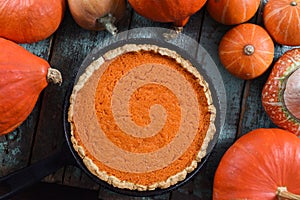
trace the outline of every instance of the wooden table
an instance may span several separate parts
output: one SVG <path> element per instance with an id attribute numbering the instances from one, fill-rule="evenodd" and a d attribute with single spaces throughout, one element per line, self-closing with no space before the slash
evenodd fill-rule
<path id="1" fill-rule="evenodd" d="M 0 137 L 0 177 L 27 166 L 58 151 L 61 147 L 65 140 L 64 136 L 62 119 L 64 98 L 68 87 L 83 60 L 94 47 L 101 45 L 101 41 L 112 36 L 105 31 L 99 32 L 88 31 L 81 28 L 75 23 L 67 9 L 64 19 L 59 29 L 50 38 L 34 44 L 21 44 L 27 49 L 35 54 L 48 60 L 53 67 L 59 69 L 62 73 L 65 82 L 60 86 L 49 85 L 42 93 L 33 111 L 24 123 L 14 131 L 7 135 Z M 199 173 L 187 184 L 172 192 L 159 196 L 148 198 L 149 199 L 211 199 L 214 173 L 223 154 L 236 139 L 247 132 L 260 127 L 274 127 L 263 109 L 261 102 L 261 91 L 269 72 L 254 80 L 246 81 L 236 78 L 227 72 L 221 64 L 217 53 L 219 41 L 226 31 L 233 27 L 220 24 L 211 19 L 204 7 L 192 17 L 184 28 L 183 33 L 196 40 L 206 49 L 213 59 L 222 75 L 226 90 L 227 100 L 227 111 L 225 124 L 220 134 L 217 144 L 207 162 Z M 99 199 L 140 199 L 114 193 L 100 187 L 75 166 L 66 166 L 56 172 L 46 177 L 43 182 L 52 183 L 90 190 L 97 192 Z M 156 23 L 146 19 L 137 14 L 128 5 L 128 12 L 123 21 L 118 24 L 119 31 L 142 27 L 160 27 L 171 28 L 171 24 Z M 258 14 L 249 21 L 262 25 L 262 10 L 266 1 L 262 1 Z M 291 47 L 276 45 L 275 60 Z"/>

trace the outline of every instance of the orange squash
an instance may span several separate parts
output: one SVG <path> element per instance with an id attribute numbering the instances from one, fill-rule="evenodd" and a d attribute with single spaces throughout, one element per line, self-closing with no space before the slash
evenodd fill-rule
<path id="1" fill-rule="evenodd" d="M 138 14 L 154 21 L 161 22 L 172 22 L 175 26 L 180 27 L 185 26 L 189 19 L 191 15 L 192 15 L 202 8 L 206 2 L 206 0 L 128 0 L 128 1 L 132 7 Z"/>
<path id="2" fill-rule="evenodd" d="M 295 48 L 284 53 L 275 63 L 262 91 L 262 103 L 264 108 L 266 112 L 270 118 L 276 125 L 293 133 L 300 136 L 300 70 L 300 48 Z"/>
<path id="3" fill-rule="evenodd" d="M 11 41 L 1 38 L 0 39 L 0 97 L 0 135 L 6 134 L 12 131 L 22 123 L 26 119 L 33 109 L 41 91 L 51 82 L 60 84 L 62 80 L 60 72 L 50 67 L 47 61 L 31 53 L 22 47 Z"/>
<path id="4" fill-rule="evenodd" d="M 263 17 L 265 27 L 273 39 L 278 43 L 283 45 L 296 46 L 300 45 L 300 34 L 299 36 L 300 28 L 300 19 L 299 15 L 300 11 L 300 2 L 297 0 L 269 0 L 264 8 Z"/>
<path id="5" fill-rule="evenodd" d="M 0 36 L 18 43 L 31 43 L 43 40 L 47 38 L 56 31 L 62 21 L 65 9 L 65 0 L 30 0 L 32 1 L 24 0 L 2 0 L 0 3 Z"/>
<path id="6" fill-rule="evenodd" d="M 107 29 L 113 35 L 117 33 L 117 28 L 113 23 L 119 20 L 124 16 L 126 8 L 125 0 L 84 0 L 86 1 L 80 0 L 68 0 L 69 8 L 73 18 L 78 25 L 83 28 L 89 30 L 99 31 Z"/>
<path id="7" fill-rule="evenodd" d="M 223 36 L 219 45 L 219 56 L 220 60 L 223 65 L 229 72 L 235 76 L 246 80 L 253 79 L 259 76 L 265 72 L 271 64 L 273 60 L 274 54 L 274 44 L 271 38 L 267 32 L 263 28 L 258 25 L 253 24 L 249 23 L 244 23 L 246 24 L 241 24 L 235 27 L 230 30 Z"/>
<path id="8" fill-rule="evenodd" d="M 239 138 L 226 152 L 222 158 L 219 164 L 214 177 L 213 196 L 213 200 L 246 199 L 259 199 L 266 200 L 287 199 L 300 200 L 300 175 L 299 171 L 300 165 L 300 139 L 290 132 L 276 128 L 261 128 L 252 131 Z"/>
<path id="9" fill-rule="evenodd" d="M 257 11 L 260 4 L 260 0 L 208 0 L 207 3 L 206 7 L 208 12 L 213 19 L 220 23 L 227 25 L 231 25 L 240 24 L 245 22 L 249 20 L 254 16 Z"/>

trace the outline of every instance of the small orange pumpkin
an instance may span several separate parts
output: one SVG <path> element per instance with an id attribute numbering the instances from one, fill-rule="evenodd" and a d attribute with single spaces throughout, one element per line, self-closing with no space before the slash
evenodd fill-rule
<path id="1" fill-rule="evenodd" d="M 274 54 L 274 44 L 271 38 L 268 34 L 263 28 L 258 25 L 253 24 L 249 23 L 244 23 L 246 24 L 241 24 L 235 27 L 230 30 L 223 36 L 219 45 L 219 57 L 221 62 L 228 71 L 235 76 L 247 80 L 252 79 L 257 77 L 264 73 L 271 64 L 273 60 Z"/>
<path id="2" fill-rule="evenodd" d="M 276 62 L 273 67 L 268 79 L 263 88 L 262 93 L 262 103 L 265 110 L 268 115 L 271 119 L 276 125 L 293 133 L 300 136 L 300 70 L 300 48 L 295 48 L 284 53 Z"/>
<path id="3" fill-rule="evenodd" d="M 263 17 L 265 27 L 273 39 L 278 43 L 283 45 L 296 46 L 300 45 L 300 19 L 299 15 L 300 11 L 300 2 L 297 0 L 269 0 L 264 8 Z"/>
<path id="4" fill-rule="evenodd" d="M 45 39 L 55 32 L 59 26 L 63 18 L 64 13 L 65 9 L 65 0 L 33 0 L 29 1 L 25 0 L 2 0 L 0 3 L 0 36 L 18 43 L 31 43 L 39 41 Z"/>
<path id="5" fill-rule="evenodd" d="M 172 22 L 175 26 L 180 27 L 185 26 L 189 19 L 191 15 L 195 14 L 199 10 L 203 7 L 207 0 L 128 0 L 128 1 L 135 11 L 139 14 L 154 21 L 161 22 Z"/>
<path id="6" fill-rule="evenodd" d="M 214 177 L 213 196 L 213 200 L 246 199 L 259 199 L 266 200 L 287 199 L 300 200 L 300 175 L 299 171 L 300 165 L 300 139 L 290 132 L 276 128 L 261 128 L 252 131 L 239 138 L 226 152 L 222 158 L 217 169 Z"/>
<path id="7" fill-rule="evenodd" d="M 260 4 L 260 0 L 208 0 L 207 3 L 206 7 L 208 12 L 213 19 L 220 23 L 227 25 L 231 25 L 240 24 L 249 20 L 254 16 L 257 11 Z"/>
<path id="8" fill-rule="evenodd" d="M 69 8 L 73 18 L 78 25 L 83 28 L 89 30 L 102 31 L 100 30 L 107 30 L 114 35 L 117 33 L 117 27 L 115 27 L 114 22 L 119 20 L 125 15 L 126 5 L 125 0 L 84 0 L 86 1 L 78 0 L 68 0 Z"/>
<path id="9" fill-rule="evenodd" d="M 62 80 L 60 72 L 50 67 L 47 61 L 31 53 L 22 47 L 11 41 L 1 38 L 0 39 L 0 97 L 0 135 L 6 134 L 12 131 L 22 123 L 26 119 L 33 109 L 41 91 L 51 82 L 60 84 Z"/>

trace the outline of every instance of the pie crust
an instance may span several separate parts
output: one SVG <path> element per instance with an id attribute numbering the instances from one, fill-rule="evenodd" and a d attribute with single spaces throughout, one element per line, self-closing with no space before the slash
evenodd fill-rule
<path id="1" fill-rule="evenodd" d="M 74 149 L 82 159 L 88 170 L 98 178 L 118 188 L 123 188 L 140 191 L 153 190 L 157 188 L 167 188 L 185 179 L 187 174 L 195 170 L 198 164 L 207 153 L 208 144 L 213 138 L 216 131 L 214 122 L 215 122 L 216 111 L 208 84 L 203 77 L 193 65 L 173 50 L 150 44 L 128 44 L 109 51 L 93 61 L 79 78 L 72 91 L 68 116 L 71 129 L 71 139 Z M 132 67 L 126 71 L 125 69 L 127 65 Z M 170 63 L 170 67 L 164 61 Z"/>

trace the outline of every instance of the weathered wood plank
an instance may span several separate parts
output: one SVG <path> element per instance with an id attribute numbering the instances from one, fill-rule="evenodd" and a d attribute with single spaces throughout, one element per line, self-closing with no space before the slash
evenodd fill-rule
<path id="1" fill-rule="evenodd" d="M 215 62 L 222 76 L 226 91 L 227 105 L 227 111 L 225 123 L 222 131 L 219 136 L 219 141 L 211 157 L 214 161 L 210 164 L 214 165 L 218 163 L 218 159 L 224 152 L 228 147 L 234 141 L 236 132 L 236 128 L 238 124 L 239 114 L 240 108 L 241 94 L 243 89 L 244 81 L 237 78 L 230 74 L 222 65 L 219 59 L 218 52 L 218 48 L 220 40 L 227 31 L 233 27 L 231 26 L 226 26 L 218 23 L 213 20 L 206 12 L 204 23 L 200 40 L 200 44 L 206 49 L 211 56 Z"/>
<path id="2" fill-rule="evenodd" d="M 62 118 L 64 99 L 67 89 L 86 54 L 91 50 L 90 44 L 94 44 L 88 39 L 85 43 L 86 38 L 94 38 L 96 33 L 82 30 L 75 24 L 70 15 L 69 12 L 66 12 L 64 19 L 60 28 L 57 32 L 57 35 L 54 42 L 53 49 L 51 57 L 50 64 L 61 71 L 63 78 L 63 83 L 61 87 L 51 86 L 46 89 L 44 95 L 44 100 L 42 104 L 41 113 L 37 129 L 36 138 L 33 149 L 33 155 L 32 162 L 39 160 L 48 156 L 48 154 L 59 150 L 65 141 L 63 128 Z M 44 181 L 51 182 L 62 183 L 63 179 L 63 170 L 59 170 L 58 172 L 47 177 Z"/>
<path id="3" fill-rule="evenodd" d="M 63 185 L 71 186 L 79 188 L 83 188 L 93 190 L 99 190 L 100 186 L 97 184 L 86 175 L 81 171 L 83 170 L 75 166 L 67 166 L 65 169 L 63 177 Z"/>
<path id="4" fill-rule="evenodd" d="M 61 200 L 68 199 L 77 200 L 93 200 L 97 199 L 97 191 L 83 189 L 61 185 L 54 184 L 42 182 L 41 182 L 37 184 L 36 184 L 12 197 L 10 200 L 42 200 L 40 199 L 47 200 L 54 200 L 52 199 Z"/>
<path id="5" fill-rule="evenodd" d="M 35 123 L 33 123 L 34 119 L 38 119 L 36 115 L 39 109 L 35 109 L 33 112 L 23 124 L 15 130 L 7 135 L 0 138 L 0 177 L 8 174 L 14 171 L 24 167 L 28 165 L 29 155 L 30 157 L 30 151 L 33 135 Z M 32 132 L 28 132 L 25 130 L 30 130 L 31 128 Z"/>
<path id="6" fill-rule="evenodd" d="M 205 48 L 212 58 L 218 67 L 223 79 L 226 91 L 227 103 L 227 111 L 225 123 L 219 137 L 218 141 L 209 158 L 207 162 L 206 167 L 194 178 L 199 181 L 198 184 L 194 184 L 195 192 L 194 192 L 199 198 L 204 199 L 211 199 L 212 197 L 213 180 L 214 174 L 219 162 L 223 155 L 236 139 L 237 129 L 239 122 L 240 108 L 240 104 L 242 97 L 242 93 L 244 85 L 244 81 L 237 78 L 230 74 L 222 65 L 219 59 L 218 54 L 218 46 L 221 39 L 226 32 L 234 26 L 226 26 L 219 23 L 215 21 L 211 18 L 207 12 L 205 12 L 205 16 L 201 33 L 200 44 Z M 201 183 L 206 183 L 204 184 L 201 187 Z"/>
<path id="7" fill-rule="evenodd" d="M 108 190 L 102 187 L 102 188 L 99 189 L 98 198 L 102 200 L 168 200 L 169 198 L 169 194 L 167 193 L 165 194 L 148 197 L 139 197 L 124 195 Z"/>
<path id="8" fill-rule="evenodd" d="M 252 80 L 246 81 L 243 97 L 241 115 L 240 121 L 240 125 L 238 129 L 238 138 L 245 134 L 255 129 L 260 128 L 265 128 L 276 127 L 267 115 L 262 105 L 261 97 L 261 93 L 264 85 L 272 69 L 273 65 L 282 54 L 288 50 L 295 47 L 286 46 L 274 43 L 275 47 L 274 58 L 273 63 L 265 73 L 261 76 Z M 263 12 L 265 4 L 269 1 L 265 0 L 261 1 L 261 5 L 259 9 L 259 15 L 257 16 L 256 23 L 264 28 L 263 19 Z"/>
<path id="9" fill-rule="evenodd" d="M 0 136 L 0 176 L 3 176 L 14 171 L 27 166 L 30 162 L 31 151 L 31 147 L 35 134 L 35 128 L 36 128 L 39 115 L 40 108 L 41 98 L 39 98 L 32 112 L 22 124 L 16 129 L 10 133 L 4 136 Z M 49 57 L 49 49 L 51 42 L 51 37 L 47 39 L 36 43 L 30 44 L 23 44 L 19 45 L 22 46 L 29 51 L 34 54 L 47 60 Z"/>
<path id="10" fill-rule="evenodd" d="M 66 92 L 75 75 L 84 59 L 93 48 L 100 45 L 105 45 L 102 41 L 109 41 L 106 39 L 114 37 L 105 31 L 97 32 L 85 30 L 79 27 L 72 18 L 68 10 L 67 10 L 61 26 L 57 32 L 53 46 L 50 62 L 51 65 L 57 68 L 61 71 L 64 80 L 61 87 L 51 86 L 44 92 L 44 98 L 41 109 L 41 113 L 37 130 L 36 139 L 33 152 L 33 161 L 35 161 L 45 157 L 51 152 L 59 150 L 65 141 L 64 135 L 62 118 L 63 108 Z M 44 181 L 61 183 L 78 187 L 98 189 L 98 185 L 83 173 L 74 167 L 67 167 L 66 170 L 61 170 L 47 177 Z M 124 21 L 125 24 L 120 24 L 120 31 L 126 30 L 128 26 L 128 21 Z"/>
<path id="11" fill-rule="evenodd" d="M 244 93 L 244 98 L 242 106 L 241 119 L 241 126 L 239 127 L 238 136 L 239 137 L 255 129 L 260 128 L 264 128 L 275 127 L 274 125 L 266 114 L 263 107 L 262 108 L 261 95 L 261 91 L 269 73 L 265 73 L 264 75 L 260 77 L 255 79 L 256 80 L 247 81 Z"/>

